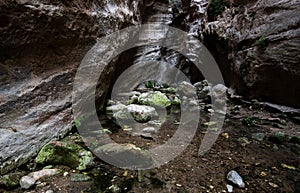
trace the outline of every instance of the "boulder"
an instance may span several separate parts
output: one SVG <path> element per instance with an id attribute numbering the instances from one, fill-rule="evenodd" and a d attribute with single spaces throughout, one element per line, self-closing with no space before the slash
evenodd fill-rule
<path id="1" fill-rule="evenodd" d="M 128 168 L 132 169 L 137 168 L 146 168 L 151 167 L 154 163 L 148 152 L 132 144 L 123 144 L 111 143 L 99 147 L 94 150 L 96 154 L 104 160 L 116 166 L 124 168 Z"/>
<path id="2" fill-rule="evenodd" d="M 171 105 L 171 101 L 169 100 L 167 96 L 159 91 L 155 91 L 153 92 L 149 92 L 143 93 L 139 96 L 138 101 L 141 104 L 151 106 L 163 107 L 167 107 Z"/>
<path id="3" fill-rule="evenodd" d="M 191 97 L 195 97 L 196 95 L 196 89 L 191 83 L 184 81 L 182 81 L 178 86 L 178 91 L 184 96 Z"/>
<path id="4" fill-rule="evenodd" d="M 122 110 L 126 108 L 126 105 L 120 103 L 115 105 L 109 106 L 107 107 L 106 110 L 107 113 L 115 113 Z"/>
<path id="5" fill-rule="evenodd" d="M 38 155 L 35 160 L 37 164 L 44 164 L 42 165 L 48 164 L 65 165 L 75 169 L 75 168 L 79 170 L 84 170 L 94 165 L 93 157 L 92 153 L 84 149 L 80 146 L 76 144 L 68 142 L 64 142 L 56 141 L 55 142 L 51 142 L 45 145 L 40 151 Z"/>
<path id="6" fill-rule="evenodd" d="M 140 105 L 133 104 L 129 105 L 125 108 L 124 109 L 117 112 L 113 115 L 117 121 L 124 122 L 129 121 L 134 119 L 134 120 L 142 123 L 150 120 L 154 117 L 157 116 L 157 113 L 154 107 L 144 106 L 146 105 Z"/>

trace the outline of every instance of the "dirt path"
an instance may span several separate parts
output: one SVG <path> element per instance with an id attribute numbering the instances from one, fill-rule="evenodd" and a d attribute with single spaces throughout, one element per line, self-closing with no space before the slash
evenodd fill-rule
<path id="1" fill-rule="evenodd" d="M 228 109 L 224 126 L 221 134 L 216 142 L 210 150 L 204 156 L 198 156 L 198 151 L 201 141 L 206 130 L 203 124 L 208 118 L 207 112 L 203 111 L 201 118 L 201 124 L 198 129 L 197 133 L 192 142 L 182 154 L 175 159 L 164 165 L 158 168 L 140 172 L 123 170 L 97 160 L 95 167 L 82 173 L 92 178 L 85 182 L 72 182 L 71 178 L 74 173 L 81 173 L 66 166 L 53 166 L 60 169 L 64 172 L 55 176 L 41 179 L 39 183 L 31 189 L 25 192 L 44 192 L 51 190 L 55 192 L 154 192 L 178 192 L 183 193 L 188 192 L 192 193 L 197 192 L 227 192 L 226 184 L 230 184 L 226 179 L 227 173 L 231 170 L 236 170 L 242 177 L 245 183 L 245 188 L 241 189 L 234 185 L 233 192 L 299 192 L 300 183 L 299 134 L 300 126 L 291 121 L 291 117 L 296 116 L 270 112 L 261 107 L 250 104 L 243 104 L 238 107 L 231 102 Z M 174 117 L 169 119 L 152 139 L 146 139 L 139 136 L 132 136 L 121 130 L 115 129 L 111 137 L 118 142 L 122 142 L 131 143 L 146 149 L 153 146 L 161 144 L 170 137 L 176 128 Z M 33 161 L 17 169 L 28 173 L 34 165 Z M 69 136 L 75 142 L 82 145 L 80 138 L 76 133 Z M 263 133 L 263 137 L 262 141 L 252 139 L 254 133 Z M 24 192 L 20 187 L 13 190 L 6 191 L 2 189 L 0 192 Z M 283 137 L 273 135 L 277 131 L 287 134 Z M 38 165 L 34 170 L 42 169 Z"/>

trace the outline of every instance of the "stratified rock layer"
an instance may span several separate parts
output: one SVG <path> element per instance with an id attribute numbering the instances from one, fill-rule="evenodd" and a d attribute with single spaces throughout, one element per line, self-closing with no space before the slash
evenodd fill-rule
<path id="1" fill-rule="evenodd" d="M 300 67 L 299 63 L 300 59 L 300 19 L 299 15 L 300 7 L 300 1 L 296 0 L 259 0 L 249 1 L 231 0 L 232 5 L 228 8 L 219 16 L 217 20 L 208 24 L 204 33 L 205 44 L 215 56 L 226 82 L 237 89 L 239 93 L 250 98 L 260 98 L 264 100 L 287 105 L 300 107 Z"/>
<path id="2" fill-rule="evenodd" d="M 0 120 L 0 173 L 5 173 L 11 169 L 23 163 L 34 154 L 45 144 L 54 138 L 66 133 L 72 122 L 71 103 L 71 93 L 76 69 L 86 53 L 95 43 L 96 39 L 121 28 L 139 23 L 140 19 L 139 14 L 141 4 L 139 0 L 88 1 L 72 0 L 68 1 L 50 0 L 31 1 L 27 0 L 0 1 Z M 106 78 L 98 89 L 104 91 L 108 90 L 109 84 L 110 79 Z M 115 68 L 105 69 L 108 74 Z M 98 92 L 99 98 L 106 93 Z M 126 43 L 125 39 L 119 43 Z"/>

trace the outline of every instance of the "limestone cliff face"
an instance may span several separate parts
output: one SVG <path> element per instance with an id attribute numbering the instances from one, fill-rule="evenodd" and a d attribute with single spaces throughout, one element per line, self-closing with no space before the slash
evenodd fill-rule
<path id="1" fill-rule="evenodd" d="M 218 16 L 217 20 L 206 24 L 206 30 L 204 33 L 204 43 L 215 56 L 225 77 L 225 81 L 230 85 L 236 88 L 239 93 L 249 98 L 260 98 L 267 101 L 293 106 L 300 107 L 300 63 L 300 19 L 299 15 L 300 9 L 300 0 L 255 0 L 247 1 L 233 0 L 227 3 L 227 8 L 222 14 Z"/>
<path id="2" fill-rule="evenodd" d="M 63 1 L 59 0 L 5 0 L 0 2 L 0 121 L 0 173 L 4 173 L 14 167 L 23 163 L 35 153 L 46 143 L 53 138 L 64 134 L 71 125 L 73 119 L 71 111 L 71 96 L 73 79 L 77 68 L 87 51 L 93 46 L 97 39 L 118 29 L 131 25 L 137 25 L 141 20 L 139 11 L 142 6 L 142 1 L 136 0 L 88 1 L 76 0 Z"/>

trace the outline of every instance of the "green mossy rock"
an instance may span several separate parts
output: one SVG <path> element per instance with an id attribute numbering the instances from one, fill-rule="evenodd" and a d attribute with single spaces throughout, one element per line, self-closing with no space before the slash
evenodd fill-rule
<path id="1" fill-rule="evenodd" d="M 156 92 L 150 92 L 141 94 L 138 99 L 138 102 L 141 104 L 150 106 L 167 107 L 171 105 L 171 101 L 169 100 L 167 96 L 159 91 L 154 91 Z"/>
<path id="2" fill-rule="evenodd" d="M 93 156 L 91 152 L 87 151 L 80 146 L 76 144 L 69 142 L 63 142 L 57 141 L 55 142 L 51 142 L 45 145 L 41 150 L 36 158 L 36 163 L 40 164 L 44 164 L 65 165 L 80 170 L 84 170 L 94 165 Z"/>
<path id="3" fill-rule="evenodd" d="M 73 182 L 81 182 L 90 181 L 91 179 L 92 178 L 87 175 L 76 173 L 74 174 L 72 174 L 71 177 L 70 181 Z"/>

